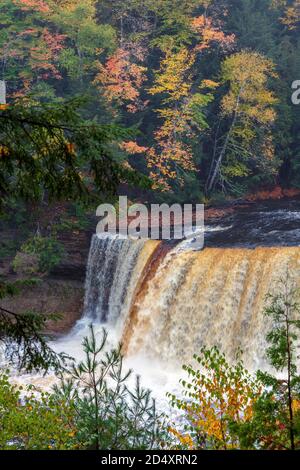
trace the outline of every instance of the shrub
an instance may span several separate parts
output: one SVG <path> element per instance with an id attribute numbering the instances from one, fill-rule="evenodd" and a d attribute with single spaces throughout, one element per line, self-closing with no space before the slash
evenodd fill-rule
<path id="1" fill-rule="evenodd" d="M 44 273 L 48 272 L 60 263 L 64 253 L 64 249 L 62 245 L 55 239 L 50 237 L 34 236 L 28 240 L 22 245 L 21 250 L 24 253 L 30 255 L 37 256 L 38 260 L 38 268 L 39 272 Z"/>
<path id="2" fill-rule="evenodd" d="M 200 368 L 196 370 L 191 365 L 182 367 L 187 372 L 189 380 L 181 380 L 184 399 L 168 393 L 172 405 L 183 413 L 185 424 L 182 430 L 171 427 L 169 432 L 175 437 L 178 448 L 193 450 L 209 449 L 226 450 L 239 448 L 239 439 L 231 430 L 232 422 L 247 422 L 251 419 L 254 404 L 260 393 L 259 383 L 247 372 L 241 361 L 232 366 L 227 362 L 225 356 L 219 352 L 217 348 L 209 350 L 202 348 L 200 356 L 193 356 Z"/>
<path id="3" fill-rule="evenodd" d="M 14 272 L 18 274 L 24 275 L 28 275 L 36 273 L 39 271 L 39 260 L 37 255 L 21 252 L 17 252 L 12 264 Z"/>
<path id="4" fill-rule="evenodd" d="M 73 364 L 62 373 L 60 386 L 55 387 L 56 397 L 74 408 L 76 431 L 75 439 L 79 448 L 124 450 L 131 449 L 152 449 L 159 446 L 165 438 L 165 433 L 162 426 L 163 416 L 157 412 L 155 402 L 152 398 L 150 391 L 142 388 L 138 376 L 132 389 L 128 385 L 128 380 L 132 373 L 131 371 L 124 371 L 123 358 L 121 354 L 121 346 L 106 353 L 107 333 L 103 330 L 101 340 L 97 343 L 93 327 L 91 326 L 90 337 L 84 339 L 83 346 L 85 357 L 84 361 Z"/>
<path id="5" fill-rule="evenodd" d="M 137 449 L 152 449 L 159 446 L 166 441 L 166 433 L 163 429 L 164 416 L 157 412 L 155 402 L 152 398 L 150 391 L 142 388 L 138 377 L 136 377 L 135 386 L 129 387 L 128 380 L 133 372 L 124 370 L 120 346 L 110 351 L 106 347 L 107 334 L 104 330 L 98 344 L 92 326 L 90 337 L 84 338 L 83 344 L 85 359 L 79 363 L 71 362 L 69 366 L 61 369 L 60 381 L 51 393 L 42 393 L 32 386 L 25 390 L 9 382 L 7 373 L 0 373 L 0 449 L 114 449 L 118 450 Z"/>
<path id="6" fill-rule="evenodd" d="M 61 450 L 74 448 L 74 439 L 73 437 L 75 433 L 73 415 L 73 409 L 65 404 L 62 400 L 59 403 L 51 393 L 42 393 L 36 397 L 36 391 L 32 386 L 25 389 L 16 385 L 11 384 L 6 371 L 0 373 L 0 450 L 32 450 L 55 449 Z"/>

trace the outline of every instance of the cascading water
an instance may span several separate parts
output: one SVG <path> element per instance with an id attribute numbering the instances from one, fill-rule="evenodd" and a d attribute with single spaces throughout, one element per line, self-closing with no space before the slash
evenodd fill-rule
<path id="1" fill-rule="evenodd" d="M 127 355 L 133 356 L 141 352 L 151 358 L 160 358 L 164 363 L 178 365 L 191 361 L 194 354 L 199 352 L 202 346 L 212 347 L 217 346 L 233 361 L 239 349 L 243 351 L 246 365 L 251 369 L 264 366 L 266 344 L 265 337 L 270 326 L 263 315 L 267 293 L 276 290 L 277 281 L 285 276 L 287 269 L 295 274 L 296 279 L 300 279 L 300 248 L 277 247 L 279 248 L 235 249 L 207 248 L 200 252 L 187 252 L 175 251 L 169 254 L 145 290 L 139 293 L 138 304 L 127 319 L 123 335 L 124 349 Z"/>
<path id="2" fill-rule="evenodd" d="M 109 236 L 101 236 L 94 235 L 91 244 L 88 262 L 86 278 L 84 310 L 84 318 L 90 322 L 105 322 L 115 326 L 118 323 L 122 323 L 122 319 L 126 317 L 137 285 L 140 279 L 141 273 L 148 258 L 157 245 L 157 242 L 138 240 L 134 240 Z"/>
<path id="3" fill-rule="evenodd" d="M 255 205 L 241 211 L 220 225 L 206 227 L 208 247 L 201 251 L 193 251 L 192 246 L 184 242 L 172 249 L 166 242 L 138 241 L 114 238 L 107 236 L 93 237 L 88 264 L 86 287 L 85 318 L 94 321 L 105 321 L 118 331 L 118 338 L 122 338 L 124 353 L 129 357 L 142 356 L 161 361 L 175 367 L 189 361 L 204 346 L 217 346 L 233 361 L 239 349 L 243 351 L 246 364 L 251 370 L 265 366 L 266 334 L 270 327 L 263 314 L 267 293 L 276 290 L 277 281 L 285 275 L 287 270 L 292 271 L 296 279 L 300 280 L 300 258 L 299 213 L 294 206 L 289 210 L 268 210 Z M 237 229 L 239 236 L 239 247 L 213 246 L 214 240 L 233 241 L 234 246 Z M 293 246 L 268 246 L 277 233 L 277 244 L 286 238 Z M 263 232 L 266 246 L 258 246 L 257 239 L 261 243 Z M 240 247 L 242 240 L 245 246 Z"/>

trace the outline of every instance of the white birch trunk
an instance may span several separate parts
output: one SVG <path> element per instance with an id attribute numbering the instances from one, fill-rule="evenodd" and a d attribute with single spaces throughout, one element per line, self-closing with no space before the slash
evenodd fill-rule
<path id="1" fill-rule="evenodd" d="M 6 84 L 4 80 L 0 80 L 0 104 L 6 104 Z"/>

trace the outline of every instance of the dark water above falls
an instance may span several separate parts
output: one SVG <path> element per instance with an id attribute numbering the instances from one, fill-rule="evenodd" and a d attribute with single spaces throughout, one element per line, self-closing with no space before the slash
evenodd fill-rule
<path id="1" fill-rule="evenodd" d="M 212 220 L 206 222 L 205 246 L 210 247 L 242 247 L 249 248 L 273 246 L 296 246 L 300 245 L 300 200 L 279 200 L 277 201 L 271 201 L 248 203 L 243 204 L 240 206 L 235 206 L 232 212 Z"/>

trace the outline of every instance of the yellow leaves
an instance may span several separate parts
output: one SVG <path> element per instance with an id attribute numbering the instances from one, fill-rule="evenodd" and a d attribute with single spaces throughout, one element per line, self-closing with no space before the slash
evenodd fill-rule
<path id="1" fill-rule="evenodd" d="M 0 111 L 3 111 L 7 109 L 8 108 L 8 104 L 0 103 Z"/>
<path id="2" fill-rule="evenodd" d="M 218 88 L 220 85 L 219 83 L 212 80 L 206 79 L 207 80 L 202 80 L 200 87 L 200 89 L 206 89 L 204 88 L 214 89 Z"/>
<path id="3" fill-rule="evenodd" d="M 296 29 L 299 24 L 300 20 L 300 0 L 294 0 L 294 1 L 293 5 L 286 8 L 285 15 L 282 19 L 282 23 L 286 25 L 290 30 L 292 30 Z"/>
<path id="4" fill-rule="evenodd" d="M 190 87 L 188 80 L 190 69 L 195 61 L 195 56 L 193 52 L 184 47 L 177 52 L 171 51 L 167 53 L 165 58 L 161 61 L 160 68 L 156 75 L 154 86 L 149 89 L 149 93 L 153 95 L 161 93 L 165 93 L 167 97 L 164 101 L 165 103 L 177 101 L 188 95 Z"/>
<path id="5" fill-rule="evenodd" d="M 150 148 L 147 153 L 147 166 L 156 170 L 153 174 L 154 179 L 157 180 L 156 175 L 160 180 L 163 176 L 164 179 L 180 179 L 176 169 L 182 168 L 186 171 L 195 171 L 195 167 L 193 161 L 193 155 L 190 147 L 181 142 L 172 139 L 160 142 L 160 150 L 159 154 L 156 153 L 154 148 Z"/>
<path id="6" fill-rule="evenodd" d="M 9 156 L 10 152 L 8 148 L 6 146 L 0 145 L 0 159 L 1 157 L 5 157 Z"/>
<path id="7" fill-rule="evenodd" d="M 246 89 L 250 86 L 255 87 L 259 90 L 261 86 L 266 84 L 267 80 L 271 77 L 276 77 L 274 70 L 274 63 L 259 53 L 250 51 L 246 51 L 244 50 L 229 57 L 222 63 L 222 77 L 224 81 L 230 81 L 231 85 L 235 85 L 239 89 L 242 87 Z"/>

